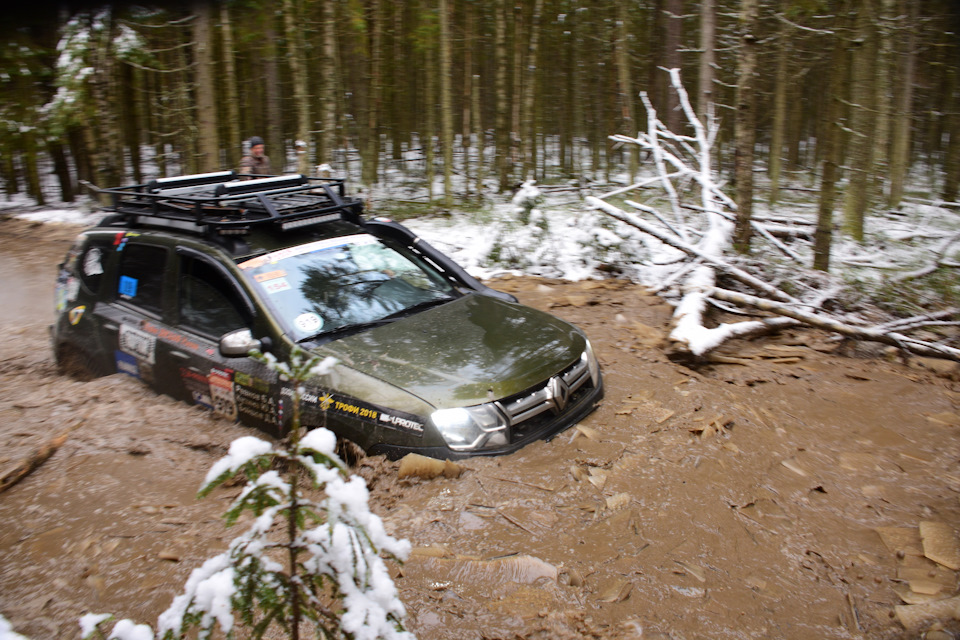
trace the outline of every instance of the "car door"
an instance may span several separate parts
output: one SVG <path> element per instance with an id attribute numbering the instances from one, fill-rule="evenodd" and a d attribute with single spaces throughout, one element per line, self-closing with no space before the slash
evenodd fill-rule
<path id="1" fill-rule="evenodd" d="M 97 304 L 94 312 L 98 319 L 97 325 L 101 334 L 101 342 L 113 355 L 117 371 L 136 377 L 160 392 L 172 394 L 172 389 L 162 359 L 158 359 L 158 341 L 163 329 L 168 328 L 167 321 L 170 304 L 167 298 L 169 251 L 167 247 L 141 239 L 138 233 L 117 233 L 111 281 L 101 293 L 102 304 Z"/>
<path id="2" fill-rule="evenodd" d="M 176 252 L 176 319 L 169 354 L 179 380 L 181 397 L 209 408 L 223 416 L 274 433 L 282 420 L 277 375 L 261 363 L 249 357 L 226 358 L 219 352 L 219 341 L 224 334 L 240 329 L 255 330 L 258 324 L 254 305 L 248 293 L 227 268 L 202 252 L 187 248 L 178 248 Z"/>

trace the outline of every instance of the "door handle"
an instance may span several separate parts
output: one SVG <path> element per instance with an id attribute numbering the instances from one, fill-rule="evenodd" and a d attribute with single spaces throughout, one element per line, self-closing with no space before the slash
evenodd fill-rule
<path id="1" fill-rule="evenodd" d="M 175 358 L 186 361 L 190 358 L 189 354 L 184 352 L 175 350 L 170 352 L 170 355 Z"/>
<path id="2" fill-rule="evenodd" d="M 103 326 L 106 330 L 113 331 L 117 331 L 119 330 L 119 326 L 112 323 L 104 323 Z"/>

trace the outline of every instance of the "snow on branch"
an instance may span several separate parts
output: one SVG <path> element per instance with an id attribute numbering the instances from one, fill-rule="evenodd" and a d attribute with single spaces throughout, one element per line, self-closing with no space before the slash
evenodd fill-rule
<path id="1" fill-rule="evenodd" d="M 814 326 L 856 339 L 887 343 L 912 354 L 960 360 L 960 350 L 909 337 L 901 332 L 929 324 L 948 316 L 924 317 L 866 328 L 861 321 L 837 318 L 821 310 L 822 303 L 838 295 L 840 287 L 826 275 L 799 272 L 825 289 L 806 287 L 805 300 L 794 296 L 748 270 L 745 259 L 726 255 L 731 249 L 735 202 L 723 192 L 711 164 L 718 127 L 711 108 L 703 122 L 694 111 L 677 69 L 668 69 L 672 89 L 677 94 L 689 133 L 672 132 L 660 121 L 646 93 L 639 94 L 649 117 L 647 127 L 635 137 L 619 134 L 610 137 L 619 144 L 634 144 L 649 152 L 657 176 L 585 200 L 588 205 L 642 232 L 659 243 L 660 250 L 646 264 L 657 271 L 657 282 L 647 282 L 656 293 L 678 292 L 670 337 L 675 352 L 700 358 L 730 339 L 802 324 Z M 776 317 L 707 326 L 705 318 L 710 305 L 720 306 L 718 300 L 756 313 L 758 309 Z M 801 256 L 787 244 L 801 234 L 783 234 L 781 227 L 758 220 L 751 221 L 758 236 L 794 263 L 802 263 Z M 637 213 L 625 211 L 609 200 L 636 190 L 659 186 L 668 201 L 671 215 L 646 204 L 626 198 L 622 200 Z M 960 239 L 960 232 L 945 239 L 935 252 L 933 263 L 917 271 L 902 275 L 898 281 L 919 277 L 941 267 L 953 267 L 949 249 Z M 719 276 L 734 280 L 751 289 L 756 295 L 741 293 L 718 286 Z M 699 204 L 682 202 L 691 192 L 699 196 Z M 774 234 L 786 235 L 787 241 L 780 241 Z"/>

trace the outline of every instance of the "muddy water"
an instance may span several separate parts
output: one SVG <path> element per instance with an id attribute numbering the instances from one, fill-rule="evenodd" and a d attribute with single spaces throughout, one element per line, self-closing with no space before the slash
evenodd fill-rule
<path id="1" fill-rule="evenodd" d="M 883 360 L 842 357 L 826 334 L 795 332 L 737 344 L 729 350 L 746 364 L 688 368 L 667 360 L 661 345 L 671 309 L 638 288 L 618 283 L 576 284 L 518 279 L 496 283 L 525 302 L 577 322 L 589 333 L 603 365 L 608 393 L 602 407 L 576 428 L 505 458 L 469 460 L 458 479 L 397 480 L 397 465 L 369 458 L 358 468 L 371 486 L 374 506 L 392 532 L 413 542 L 414 555 L 393 573 L 409 612 L 409 626 L 421 639 L 488 638 L 914 638 L 930 626 L 907 631 L 893 615 L 907 581 L 921 574 L 939 585 L 939 596 L 957 593 L 955 572 L 885 545 L 876 529 L 888 527 L 915 533 L 920 521 L 938 521 L 960 529 L 960 390 L 956 382 Z M 7 222 L 0 227 L 0 367 L 0 471 L 4 471 L 50 438 L 69 430 L 64 446 L 30 477 L 0 496 L 0 611 L 32 638 L 76 638 L 78 615 L 93 610 L 152 623 L 194 568 L 234 537 L 218 520 L 237 488 L 197 501 L 193 497 L 206 471 L 232 439 L 251 431 L 152 393 L 119 375 L 83 384 L 57 376 L 48 354 L 44 327 L 49 321 L 52 272 L 73 232 Z"/>

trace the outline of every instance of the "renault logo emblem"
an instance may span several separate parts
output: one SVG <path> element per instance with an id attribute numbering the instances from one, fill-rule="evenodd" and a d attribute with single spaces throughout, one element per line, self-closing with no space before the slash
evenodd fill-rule
<path id="1" fill-rule="evenodd" d="M 566 407 L 569 400 L 570 393 L 569 388 L 563 380 L 559 377 L 552 377 L 546 386 L 547 396 L 554 406 L 555 413 L 561 413 Z"/>

